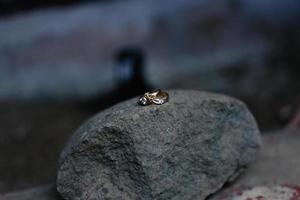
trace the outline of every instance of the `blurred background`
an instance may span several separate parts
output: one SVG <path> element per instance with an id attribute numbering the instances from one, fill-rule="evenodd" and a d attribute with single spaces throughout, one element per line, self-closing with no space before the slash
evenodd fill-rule
<path id="1" fill-rule="evenodd" d="M 143 93 L 152 88 L 171 89 L 175 88 L 205 90 L 230 95 L 245 101 L 256 118 L 260 128 L 264 134 L 271 134 L 272 130 L 287 128 L 298 129 L 300 124 L 300 0 L 223 0 L 219 1 L 205 0 L 118 0 L 43 0 L 0 0 L 0 193 L 22 189 L 54 181 L 57 158 L 67 139 L 83 121 L 103 109 L 120 101 Z"/>

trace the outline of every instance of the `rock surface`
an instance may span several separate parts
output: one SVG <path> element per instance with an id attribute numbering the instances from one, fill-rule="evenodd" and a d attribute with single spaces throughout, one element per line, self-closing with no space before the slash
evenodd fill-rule
<path id="1" fill-rule="evenodd" d="M 149 106 L 143 107 L 138 105 L 135 98 L 119 104 L 100 113 L 88 121 L 76 131 L 61 154 L 59 165 L 57 181 L 57 189 L 65 199 L 159 199 L 203 199 L 217 190 L 226 182 L 234 179 L 246 165 L 254 159 L 260 144 L 260 135 L 254 119 L 244 104 L 237 100 L 226 96 L 196 91 L 189 91 L 175 90 L 170 92 L 170 102 L 160 106 Z"/>

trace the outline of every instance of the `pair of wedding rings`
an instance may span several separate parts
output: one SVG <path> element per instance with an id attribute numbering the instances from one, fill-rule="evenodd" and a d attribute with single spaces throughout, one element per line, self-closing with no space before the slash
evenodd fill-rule
<path id="1" fill-rule="evenodd" d="M 159 89 L 151 92 L 148 92 L 143 95 L 139 98 L 138 103 L 143 106 L 154 104 L 157 105 L 161 105 L 167 102 L 168 102 L 169 98 L 169 94 L 166 92 Z"/>

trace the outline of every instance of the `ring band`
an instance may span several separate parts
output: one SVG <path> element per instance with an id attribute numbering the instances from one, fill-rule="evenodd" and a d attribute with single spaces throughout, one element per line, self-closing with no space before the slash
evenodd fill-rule
<path id="1" fill-rule="evenodd" d="M 168 102 L 169 98 L 169 94 L 166 92 L 159 89 L 154 91 L 145 93 L 144 95 L 139 98 L 138 102 L 139 104 L 144 106 L 152 104 L 159 105 L 161 105 L 167 102 Z"/>

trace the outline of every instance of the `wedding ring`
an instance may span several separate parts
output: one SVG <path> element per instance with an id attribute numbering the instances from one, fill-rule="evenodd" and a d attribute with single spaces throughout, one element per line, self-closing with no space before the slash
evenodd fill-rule
<path id="1" fill-rule="evenodd" d="M 144 106 L 152 104 L 159 105 L 161 105 L 167 102 L 168 102 L 169 98 L 169 94 L 166 92 L 159 89 L 151 92 L 148 92 L 141 96 L 138 101 L 139 104 Z"/>

